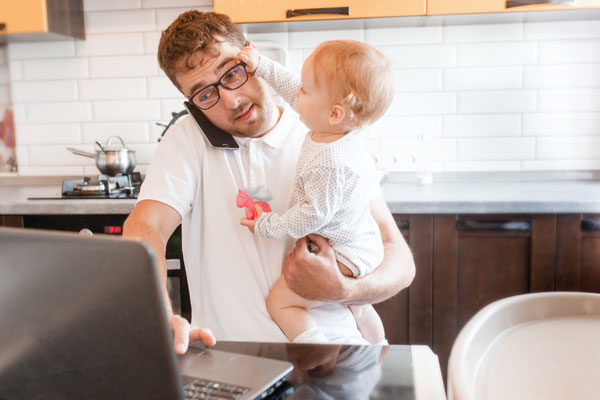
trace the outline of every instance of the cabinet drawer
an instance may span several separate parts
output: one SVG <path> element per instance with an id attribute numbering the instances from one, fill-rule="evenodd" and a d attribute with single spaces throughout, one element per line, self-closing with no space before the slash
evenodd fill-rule
<path id="1" fill-rule="evenodd" d="M 305 20 L 382 17 L 420 15 L 425 15 L 425 0 L 379 0 L 367 1 L 348 0 L 344 1 L 334 0 L 306 0 L 298 1 L 288 0 L 284 1 L 270 0 L 243 0 L 239 1 L 227 0 L 214 0 L 214 11 L 229 15 L 235 23 L 256 22 L 292 21 Z"/>
<path id="2" fill-rule="evenodd" d="M 427 15 L 452 14 L 486 13 L 505 12 L 541 11 L 550 10 L 564 10 L 573 9 L 596 8 L 600 7 L 600 0 L 577 0 L 575 5 L 547 4 L 533 4 L 507 8 L 507 0 L 455 0 L 451 1 L 445 0 L 427 0 Z"/>

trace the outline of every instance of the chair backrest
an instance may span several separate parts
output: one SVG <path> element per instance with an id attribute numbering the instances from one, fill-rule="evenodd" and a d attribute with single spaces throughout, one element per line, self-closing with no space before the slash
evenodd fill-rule
<path id="1" fill-rule="evenodd" d="M 560 398 L 581 399 L 595 399 L 600 391 L 600 374 L 597 369 L 600 364 L 600 294 L 576 292 L 544 292 L 515 296 L 496 301 L 480 310 L 463 328 L 453 345 L 448 366 L 448 400 L 535 399 L 556 399 Z"/>

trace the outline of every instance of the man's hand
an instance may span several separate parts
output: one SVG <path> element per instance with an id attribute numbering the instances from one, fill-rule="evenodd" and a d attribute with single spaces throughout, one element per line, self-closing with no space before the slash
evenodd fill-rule
<path id="1" fill-rule="evenodd" d="M 238 53 L 237 57 L 238 61 L 246 63 L 246 70 L 250 73 L 254 73 L 259 65 L 260 55 L 253 42 L 248 41 L 247 45 Z"/>
<path id="2" fill-rule="evenodd" d="M 253 233 L 254 233 L 254 229 L 256 222 L 264 212 L 260 205 L 256 204 L 254 206 L 256 216 L 255 218 L 251 220 L 246 218 L 241 218 L 240 223 L 242 225 L 248 227 L 249 230 Z"/>
<path id="3" fill-rule="evenodd" d="M 283 267 L 283 274 L 289 287 L 295 292 L 305 299 L 331 302 L 336 301 L 341 301 L 345 299 L 345 279 L 355 279 L 346 277 L 340 272 L 333 249 L 325 238 L 312 234 L 298 240 L 293 251 L 286 256 Z M 318 248 L 315 253 L 311 253 L 309 249 L 309 238 Z"/>
<path id="4" fill-rule="evenodd" d="M 192 328 L 188 321 L 184 318 L 175 314 L 171 314 L 168 319 L 173 335 L 175 352 L 181 355 L 186 352 L 191 342 L 201 341 L 203 343 L 208 346 L 212 346 L 217 342 L 210 330 L 205 328 Z"/>

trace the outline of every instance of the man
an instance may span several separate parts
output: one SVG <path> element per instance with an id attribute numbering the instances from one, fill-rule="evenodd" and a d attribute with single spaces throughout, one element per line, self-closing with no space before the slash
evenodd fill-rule
<path id="1" fill-rule="evenodd" d="M 253 235 L 238 223 L 243 212 L 235 207 L 237 189 L 247 189 L 267 200 L 274 211 L 284 211 L 292 204 L 292 188 L 296 162 L 306 130 L 290 107 L 275 105 L 265 82 L 249 74 L 236 58 L 246 39 L 228 17 L 220 14 L 189 11 L 180 15 L 163 33 L 159 46 L 158 57 L 162 69 L 183 94 L 202 111 L 210 122 L 234 136 L 239 145 L 238 151 L 212 148 L 194 120 L 189 117 L 174 125 L 161 141 L 143 185 L 135 208 L 125 223 L 124 236 L 143 238 L 155 248 L 161 270 L 166 305 L 177 353 L 184 353 L 190 341 L 199 340 L 212 345 L 215 339 L 210 329 L 192 328 L 186 320 L 173 313 L 166 290 L 166 263 L 164 257 L 166 242 L 176 227 L 182 222 L 183 248 L 192 308 L 192 324 L 212 329 L 218 339 L 258 341 L 287 341 L 280 329 L 270 318 L 264 301 L 275 280 L 283 273 L 290 288 L 305 298 L 321 300 L 329 304 L 311 310 L 311 314 L 326 331 L 329 340 L 340 343 L 359 342 L 361 338 L 347 304 L 363 304 L 383 301 L 409 285 L 414 277 L 414 265 L 411 254 L 380 193 L 374 188 L 371 211 L 381 231 L 385 252 L 384 262 L 375 271 L 360 279 L 344 277 L 338 269 L 334 254 L 326 239 L 313 235 L 308 236 L 320 249 L 315 253 L 309 253 L 307 237 L 294 242 L 265 239 Z"/>

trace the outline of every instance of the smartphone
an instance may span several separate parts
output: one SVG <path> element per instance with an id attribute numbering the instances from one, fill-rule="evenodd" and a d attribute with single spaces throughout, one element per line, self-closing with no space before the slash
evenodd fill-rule
<path id="1" fill-rule="evenodd" d="M 232 135 L 213 125 L 199 108 L 189 101 L 185 101 L 184 106 L 204 133 L 213 148 L 224 149 L 238 149 L 239 145 L 235 140 Z"/>

